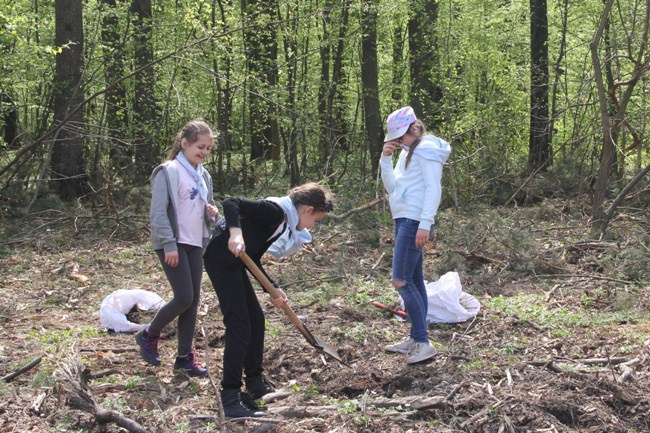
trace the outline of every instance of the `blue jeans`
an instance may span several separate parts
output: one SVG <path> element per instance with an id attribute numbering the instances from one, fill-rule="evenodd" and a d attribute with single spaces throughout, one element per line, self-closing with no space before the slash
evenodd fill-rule
<path id="1" fill-rule="evenodd" d="M 416 233 L 419 227 L 419 221 L 405 218 L 398 218 L 394 220 L 395 226 L 395 243 L 393 259 L 393 272 L 392 281 L 404 281 L 403 285 L 397 289 L 404 302 L 411 324 L 410 337 L 419 343 L 429 342 L 426 318 L 428 309 L 428 300 L 423 275 L 423 249 L 415 246 Z"/>

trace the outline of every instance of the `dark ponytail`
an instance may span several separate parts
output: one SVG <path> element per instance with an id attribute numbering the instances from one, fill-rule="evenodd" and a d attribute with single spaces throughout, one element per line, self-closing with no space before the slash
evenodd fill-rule
<path id="1" fill-rule="evenodd" d="M 325 187 L 317 183 L 313 182 L 295 187 L 288 192 L 289 197 L 296 208 L 300 205 L 311 206 L 316 210 L 328 213 L 333 210 L 333 202 L 330 194 Z"/>

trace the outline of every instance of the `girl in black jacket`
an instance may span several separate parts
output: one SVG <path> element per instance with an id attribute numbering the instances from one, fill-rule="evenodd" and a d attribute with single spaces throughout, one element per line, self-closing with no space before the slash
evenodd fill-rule
<path id="1" fill-rule="evenodd" d="M 266 251 L 279 258 L 300 251 L 301 245 L 311 241 L 311 236 L 307 230 L 332 210 L 333 204 L 325 188 L 315 183 L 309 183 L 291 189 L 286 197 L 255 200 L 240 198 L 228 198 L 223 201 L 223 218 L 218 223 L 220 231 L 211 241 L 204 254 L 204 266 L 218 297 L 225 327 L 225 346 L 223 358 L 223 372 L 221 396 L 225 417 L 241 417 L 262 416 L 254 401 L 274 390 L 263 376 L 263 356 L 265 325 L 264 314 L 243 263 L 238 256 L 244 250 L 266 275 L 260 261 Z M 274 306 L 280 307 L 289 300 L 280 288 L 281 297 L 270 300 Z M 245 377 L 246 393 L 241 392 L 243 375 Z"/>

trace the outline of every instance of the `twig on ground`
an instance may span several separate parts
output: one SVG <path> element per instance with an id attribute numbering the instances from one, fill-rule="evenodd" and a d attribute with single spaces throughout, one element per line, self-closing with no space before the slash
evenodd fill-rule
<path id="1" fill-rule="evenodd" d="M 595 275 L 566 274 L 541 274 L 539 275 L 535 275 L 535 277 L 540 278 L 578 278 L 595 279 L 608 281 L 617 282 L 624 284 L 628 284 L 630 285 L 635 283 L 630 281 L 612 278 L 603 276 Z"/>
<path id="2" fill-rule="evenodd" d="M 94 373 L 89 375 L 88 377 L 90 380 L 94 380 L 98 379 L 115 374 L 119 372 L 117 369 L 110 369 L 102 372 Z"/>
<path id="3" fill-rule="evenodd" d="M 545 328 L 541 327 L 537 325 L 531 321 L 520 317 L 516 314 L 513 314 L 512 317 L 519 321 L 520 321 L 530 326 L 539 331 L 545 331 Z"/>
<path id="4" fill-rule="evenodd" d="M 119 353 L 136 352 L 140 349 L 135 348 L 131 347 L 133 348 L 113 348 L 97 349 L 83 348 L 79 349 L 80 354 L 81 353 L 87 353 L 106 352 Z"/>
<path id="5" fill-rule="evenodd" d="M 30 370 L 40 363 L 42 359 L 42 357 L 38 357 L 25 366 L 1 378 L 0 380 L 4 382 L 8 382 L 12 380 L 16 377 Z"/>
<path id="6" fill-rule="evenodd" d="M 450 392 L 445 398 L 446 401 L 450 401 L 457 393 L 462 387 L 466 386 L 466 384 L 465 382 L 461 382 L 461 383 L 455 385 L 451 392 Z"/>
<path id="7" fill-rule="evenodd" d="M 374 270 L 379 266 L 385 255 L 385 252 L 382 252 L 382 253 L 378 259 L 372 267 L 371 269 Z"/>
<path id="8" fill-rule="evenodd" d="M 575 363 L 587 365 L 616 365 L 628 362 L 628 358 L 592 358 L 581 360 L 577 359 L 573 359 L 562 357 L 557 357 L 556 360 L 563 360 Z"/>
<path id="9" fill-rule="evenodd" d="M 549 303 L 550 299 L 556 290 L 562 286 L 559 284 L 555 284 L 551 290 L 548 290 L 550 291 L 546 293 L 545 301 Z"/>
<path id="10" fill-rule="evenodd" d="M 430 397 L 426 396 L 409 396 L 407 397 L 402 397 L 387 399 L 382 398 L 371 401 L 368 405 L 380 408 L 395 407 L 402 407 L 409 406 L 413 409 L 421 410 L 434 408 L 439 409 L 446 409 L 449 405 L 447 402 L 447 397 L 437 396 Z"/>
<path id="11" fill-rule="evenodd" d="M 464 330 L 463 335 L 466 335 L 473 330 L 476 325 L 478 318 L 478 314 L 477 314 L 470 323 L 467 327 L 465 331 Z"/>
<path id="12" fill-rule="evenodd" d="M 217 418 L 220 425 L 223 425 L 225 421 L 225 416 L 219 390 L 214 381 L 211 373 L 211 369 L 209 363 L 209 344 L 208 339 L 205 332 L 205 328 L 201 327 L 201 333 L 205 342 L 205 360 L 206 368 L 208 372 L 208 379 L 211 386 L 215 394 L 215 399 L 217 403 Z"/>
<path id="13" fill-rule="evenodd" d="M 265 404 L 268 404 L 276 401 L 285 399 L 289 397 L 289 396 L 293 394 L 293 392 L 286 389 L 280 389 L 268 394 L 265 394 L 262 398 Z"/>

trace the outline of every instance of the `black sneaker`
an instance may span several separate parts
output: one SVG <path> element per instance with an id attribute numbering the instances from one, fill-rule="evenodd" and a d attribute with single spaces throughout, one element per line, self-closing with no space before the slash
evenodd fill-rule
<path id="1" fill-rule="evenodd" d="M 246 403 L 242 399 L 242 395 L 245 394 L 236 389 L 225 389 L 220 392 L 225 417 L 228 418 L 262 417 L 266 415 L 265 413 L 253 409 Z"/>
<path id="2" fill-rule="evenodd" d="M 254 411 L 262 410 L 249 394 L 246 392 L 240 392 L 239 397 L 243 405 L 250 409 Z"/>
<path id="3" fill-rule="evenodd" d="M 173 367 L 175 372 L 181 371 L 185 373 L 191 377 L 205 377 L 208 373 L 207 369 L 203 368 L 195 362 L 194 354 L 195 353 L 191 352 L 184 356 L 177 356 Z"/>
<path id="4" fill-rule="evenodd" d="M 265 395 L 270 393 L 275 392 L 273 385 L 262 375 L 250 378 L 246 378 L 245 382 L 246 384 L 246 390 L 253 400 L 257 400 L 261 398 Z"/>
<path id="5" fill-rule="evenodd" d="M 143 359 L 148 363 L 157 366 L 161 365 L 161 362 L 157 347 L 160 340 L 160 336 L 154 336 L 148 333 L 147 329 L 144 329 L 135 334 L 135 339 L 138 344 L 140 348 L 140 354 Z"/>

